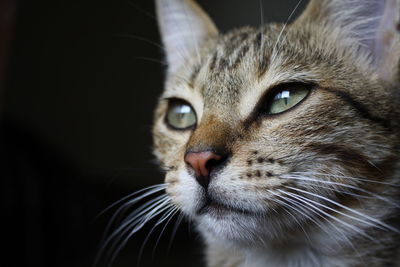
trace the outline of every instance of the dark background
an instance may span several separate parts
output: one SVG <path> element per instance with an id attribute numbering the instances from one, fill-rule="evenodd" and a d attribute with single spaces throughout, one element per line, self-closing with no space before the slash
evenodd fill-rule
<path id="1" fill-rule="evenodd" d="M 104 229 L 114 210 L 97 217 L 104 208 L 135 190 L 164 181 L 154 162 L 151 153 L 151 134 L 152 112 L 162 88 L 164 68 L 160 48 L 151 43 L 160 43 L 154 13 L 153 0 L 57 0 L 21 1 L 3 0 L 0 4 L 1 23 L 0 32 L 0 67 L 5 66 L 5 72 L 0 68 L 0 149 L 1 163 L 0 181 L 2 226 L 0 239 L 6 248 L 0 266 L 92 266 Z M 182 223 L 168 253 L 168 245 L 175 221 L 171 221 L 161 240 L 153 257 L 152 252 L 160 231 L 156 230 L 145 247 L 139 266 L 202 266 L 202 245 L 199 237 L 187 222 Z M 232 28 L 247 25 L 260 26 L 260 0 L 200 0 L 200 4 L 207 10 L 223 33 Z M 296 4 L 297 0 L 263 0 L 264 20 L 285 22 Z M 136 266 L 139 249 L 152 226 L 148 226 L 133 237 L 114 263 L 116 267 Z M 298 11 L 303 9 L 307 1 L 303 0 Z"/>

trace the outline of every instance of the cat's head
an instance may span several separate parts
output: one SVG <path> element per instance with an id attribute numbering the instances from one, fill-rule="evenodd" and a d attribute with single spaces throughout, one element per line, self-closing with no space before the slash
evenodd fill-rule
<path id="1" fill-rule="evenodd" d="M 368 226 L 390 227 L 381 221 L 394 206 L 389 196 L 381 199 L 376 196 L 399 175 L 399 100 L 397 63 L 399 59 L 398 2 L 394 0 L 312 0 L 302 15 L 292 24 L 270 24 L 258 29 L 245 27 L 221 35 L 210 19 L 200 7 L 191 0 L 157 0 L 157 10 L 168 66 L 165 88 L 156 110 L 154 128 L 154 152 L 166 171 L 167 192 L 176 206 L 195 222 L 207 238 L 225 239 L 243 243 L 286 237 L 302 228 L 316 227 L 316 231 L 340 229 L 336 235 L 345 235 Z"/>

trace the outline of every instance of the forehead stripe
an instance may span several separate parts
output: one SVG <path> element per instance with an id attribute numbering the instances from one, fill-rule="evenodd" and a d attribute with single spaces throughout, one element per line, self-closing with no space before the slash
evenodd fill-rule
<path id="1" fill-rule="evenodd" d="M 360 116 L 380 125 L 384 128 L 389 131 L 391 131 L 390 122 L 387 120 L 380 117 L 378 117 L 370 113 L 370 112 L 366 106 L 360 102 L 354 99 L 352 96 L 345 92 L 339 90 L 335 90 L 328 88 L 324 88 L 318 87 L 315 89 L 323 90 L 330 93 L 335 95 L 343 100 L 355 109 Z"/>

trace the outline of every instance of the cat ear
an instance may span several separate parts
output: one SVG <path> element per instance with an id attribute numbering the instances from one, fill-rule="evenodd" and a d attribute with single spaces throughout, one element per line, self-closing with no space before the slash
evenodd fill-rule
<path id="1" fill-rule="evenodd" d="M 360 47 L 360 51 L 366 51 L 371 57 L 373 65 L 378 71 L 381 78 L 387 80 L 393 80 L 397 72 L 398 64 L 400 57 L 400 34 L 399 32 L 400 0 L 311 0 L 306 10 L 301 16 L 299 20 L 309 19 L 324 22 L 336 29 L 340 29 L 343 33 L 359 43 Z"/>
<path id="2" fill-rule="evenodd" d="M 197 56 L 202 44 L 206 39 L 217 35 L 218 31 L 213 22 L 200 6 L 192 0 L 156 0 L 156 6 L 158 19 L 162 41 L 164 45 L 168 66 L 168 72 L 173 72 L 183 64 L 189 57 Z"/>

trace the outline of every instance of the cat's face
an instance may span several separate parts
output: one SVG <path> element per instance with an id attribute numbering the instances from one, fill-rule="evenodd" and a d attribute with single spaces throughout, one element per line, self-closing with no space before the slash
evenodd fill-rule
<path id="1" fill-rule="evenodd" d="M 366 219 L 353 213 L 345 217 L 350 209 L 360 211 L 366 216 L 379 215 L 383 201 L 374 199 L 384 182 L 392 182 L 397 164 L 398 134 L 398 113 L 392 85 L 382 79 L 370 65 L 371 59 L 358 53 L 354 43 L 342 41 L 343 35 L 326 25 L 305 19 L 288 26 L 278 24 L 268 25 L 261 29 L 244 28 L 222 35 L 213 35 L 192 51 L 193 55 L 168 74 L 165 90 L 156 111 L 154 129 L 154 152 L 166 171 L 167 192 L 176 206 L 193 220 L 206 236 L 226 239 L 242 243 L 282 238 L 302 229 L 321 225 L 333 229 L 349 223 L 362 228 Z M 387 209 L 394 208 L 388 204 Z"/>

